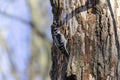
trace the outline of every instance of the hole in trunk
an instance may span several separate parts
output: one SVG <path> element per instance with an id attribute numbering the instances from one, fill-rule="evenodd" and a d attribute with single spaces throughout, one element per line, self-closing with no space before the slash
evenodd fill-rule
<path id="1" fill-rule="evenodd" d="M 65 80 L 77 80 L 77 79 L 76 75 L 75 75 L 71 74 L 73 75 L 68 76 L 67 75 Z"/>

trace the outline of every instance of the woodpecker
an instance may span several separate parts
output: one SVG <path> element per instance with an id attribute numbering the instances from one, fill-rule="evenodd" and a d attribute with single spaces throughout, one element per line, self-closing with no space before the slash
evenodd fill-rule
<path id="1" fill-rule="evenodd" d="M 52 28 L 52 33 L 53 41 L 55 45 L 60 51 L 62 53 L 68 58 L 69 56 L 69 54 L 66 48 L 67 42 L 67 41 L 62 33 L 60 32 L 58 27 L 55 27 L 56 24 L 53 23 Z"/>

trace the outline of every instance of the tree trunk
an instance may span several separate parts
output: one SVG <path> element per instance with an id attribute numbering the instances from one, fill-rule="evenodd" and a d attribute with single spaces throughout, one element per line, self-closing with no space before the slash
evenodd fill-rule
<path id="1" fill-rule="evenodd" d="M 67 45 L 67 49 L 69 53 L 70 56 L 68 62 L 66 59 L 65 55 L 60 53 L 60 52 L 56 47 L 54 44 L 54 40 L 53 39 L 52 54 L 52 67 L 50 75 L 51 76 L 51 80 L 120 80 L 120 51 L 119 46 L 120 36 L 119 38 L 120 30 L 120 22 L 119 24 L 120 18 L 120 5 L 119 7 L 120 1 L 118 0 L 49 0 L 51 1 L 53 16 L 53 21 L 58 22 L 56 23 L 60 25 L 60 30 L 65 37 L 68 41 Z"/>

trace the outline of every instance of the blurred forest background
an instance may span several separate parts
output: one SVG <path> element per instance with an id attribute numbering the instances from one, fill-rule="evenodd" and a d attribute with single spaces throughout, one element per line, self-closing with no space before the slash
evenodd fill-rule
<path id="1" fill-rule="evenodd" d="M 0 80 L 50 80 L 49 76 L 49 72 L 51 64 L 51 53 L 50 55 L 51 49 L 51 42 L 52 42 L 50 30 L 50 26 L 52 23 L 52 19 L 51 6 L 49 0 L 0 0 Z"/>

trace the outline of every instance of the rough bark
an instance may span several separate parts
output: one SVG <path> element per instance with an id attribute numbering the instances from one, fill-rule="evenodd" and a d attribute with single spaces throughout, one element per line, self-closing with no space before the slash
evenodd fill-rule
<path id="1" fill-rule="evenodd" d="M 120 54 L 119 49 L 119 42 L 120 40 L 118 35 L 120 34 L 120 29 L 119 31 L 120 26 L 119 21 L 120 21 L 119 8 L 120 1 L 118 0 L 49 0 L 51 1 L 53 16 L 54 17 L 53 21 L 56 21 L 58 25 L 59 23 L 61 28 L 62 29 L 60 29 L 68 41 L 67 48 L 70 54 L 70 56 L 69 61 L 66 61 L 66 57 L 62 54 L 60 52 L 55 46 L 53 41 L 52 52 L 52 67 L 50 75 L 51 75 L 51 80 L 120 80 L 120 73 L 119 66 L 120 62 L 119 58 Z"/>

